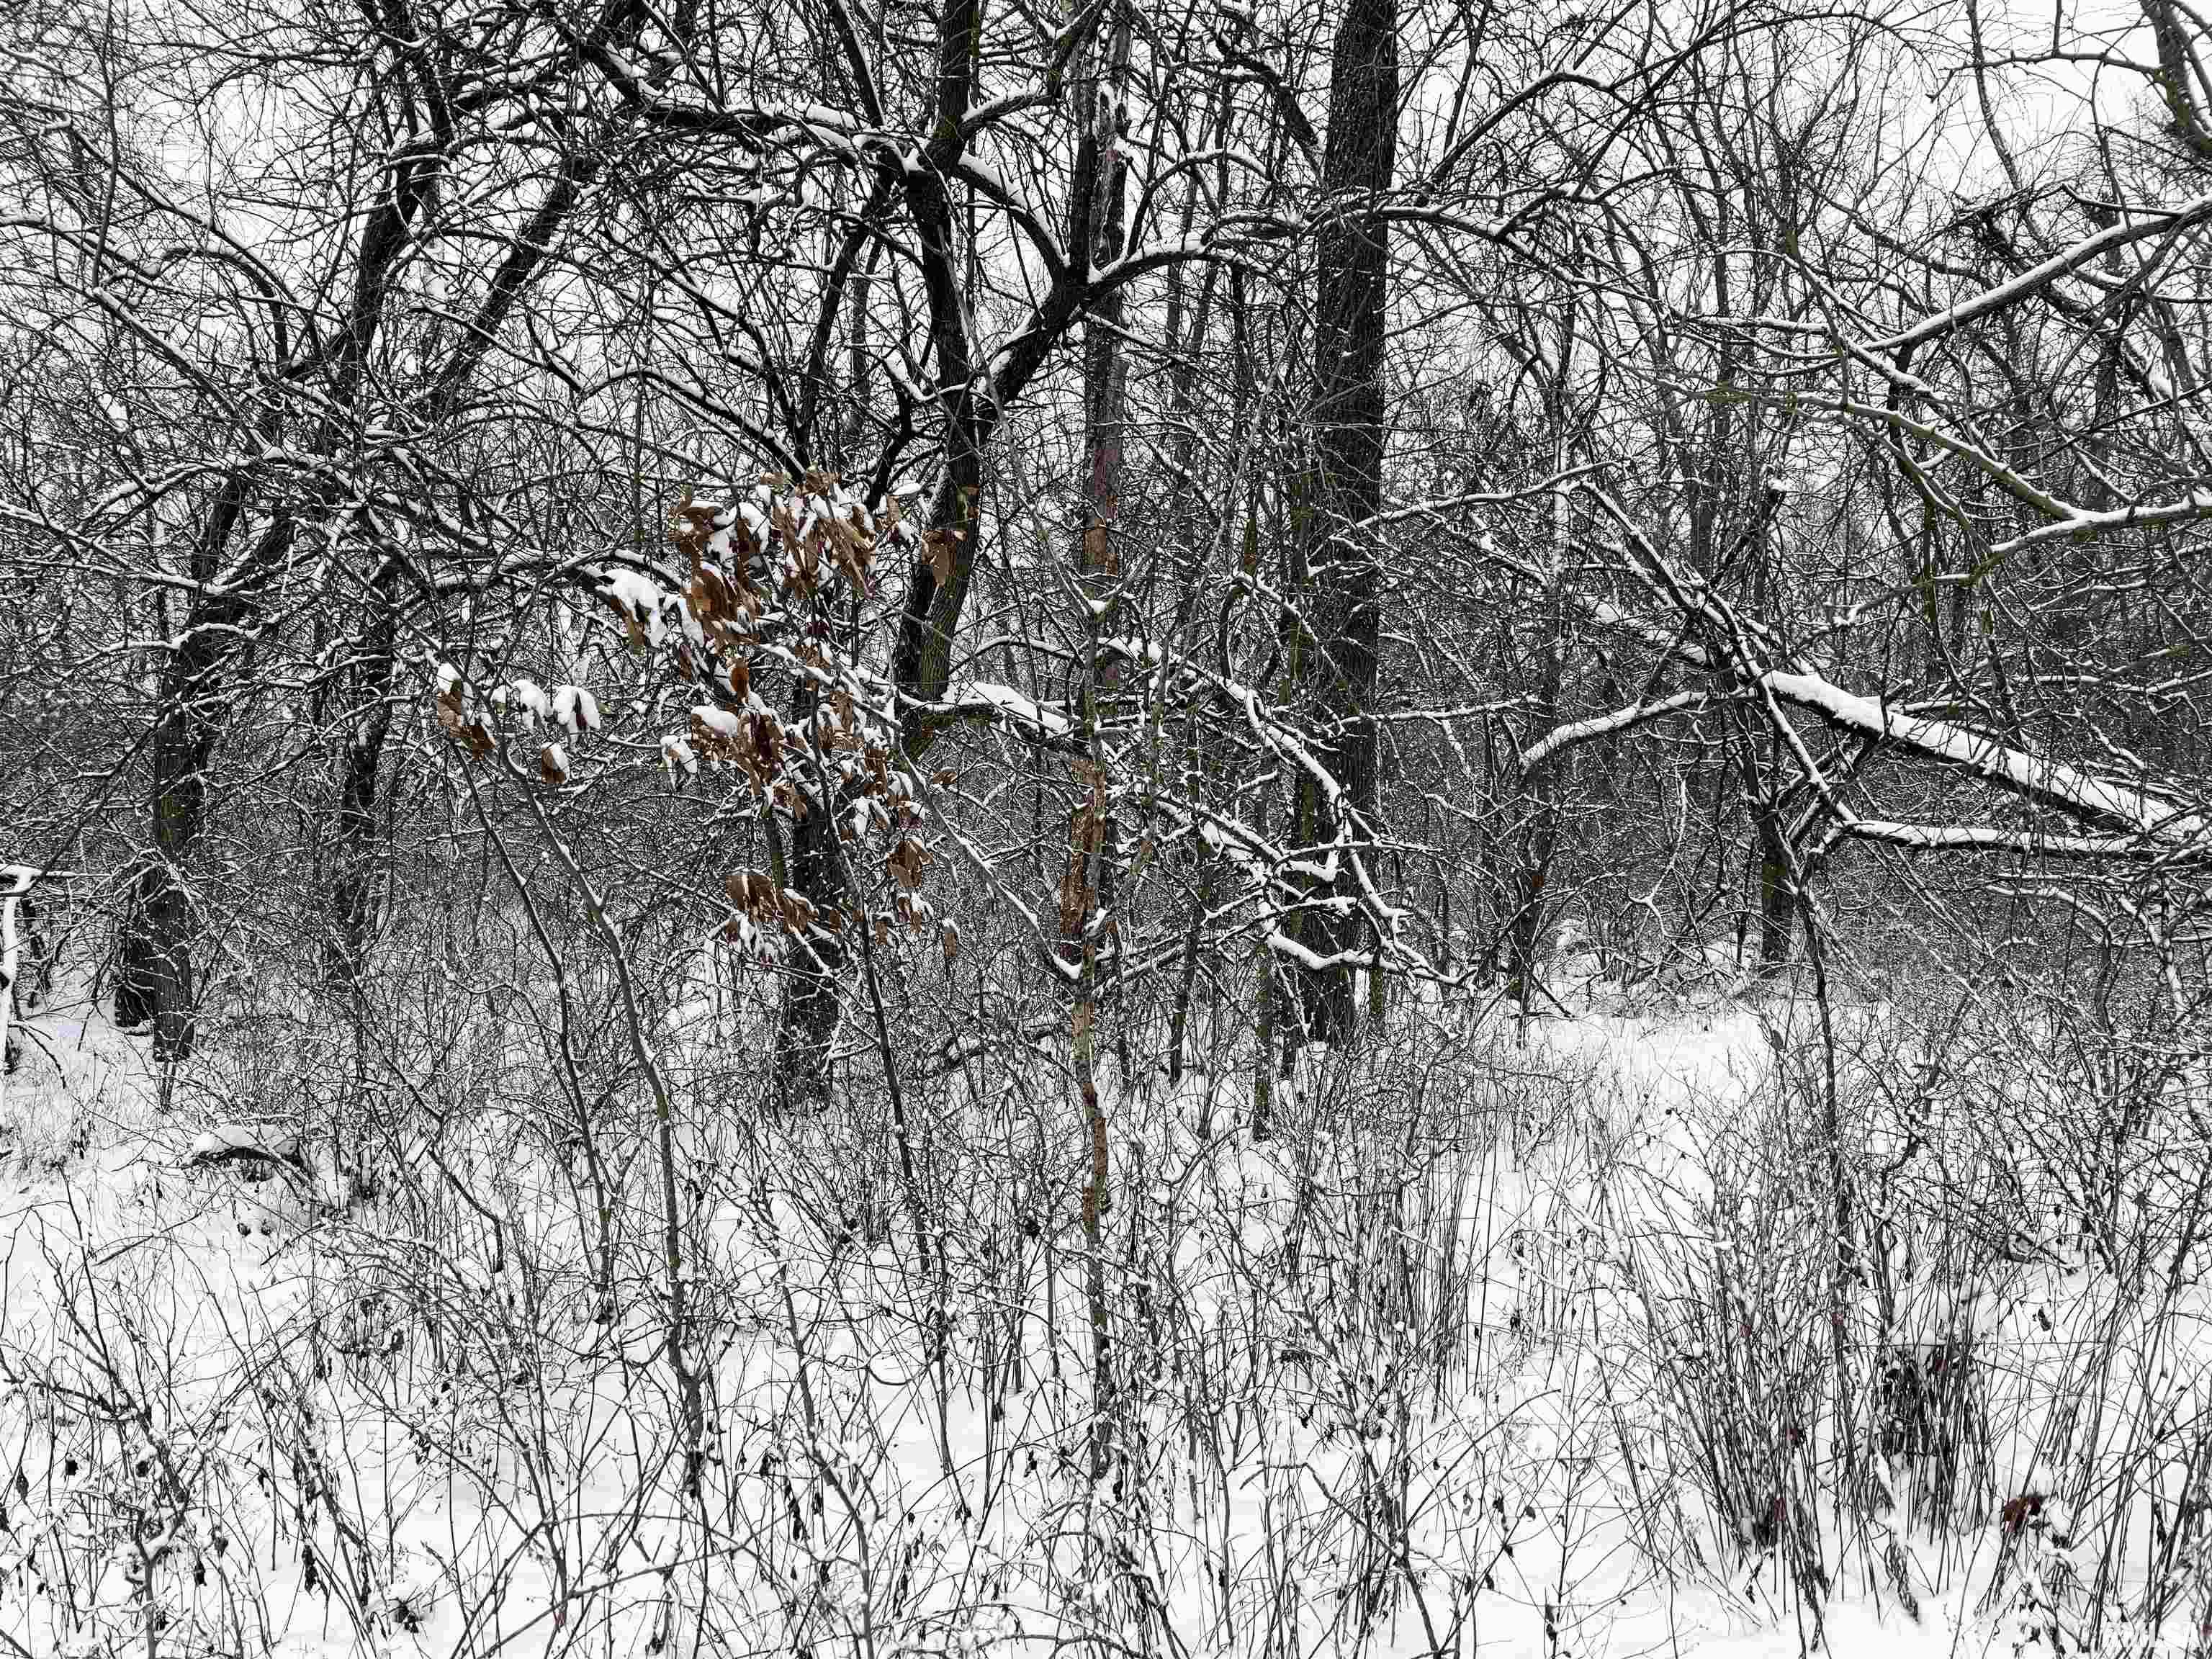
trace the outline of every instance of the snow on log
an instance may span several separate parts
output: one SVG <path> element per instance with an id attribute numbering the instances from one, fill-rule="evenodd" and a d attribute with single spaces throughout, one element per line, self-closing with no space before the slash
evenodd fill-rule
<path id="1" fill-rule="evenodd" d="M 300 1174 L 307 1174 L 307 1165 L 297 1136 L 271 1127 L 220 1123 L 197 1137 L 187 1152 L 186 1165 L 196 1168 L 243 1166 L 251 1179 L 260 1179 L 280 1167 Z"/>
<path id="2" fill-rule="evenodd" d="M 1811 673 L 1768 671 L 1757 680 L 1780 700 L 1814 713 L 1836 726 L 1958 766 L 2061 810 L 2172 846 L 2204 839 L 2212 819 L 2162 795 L 2116 781 L 2011 747 L 1984 733 L 1901 712 L 1872 697 L 1850 693 Z"/>
<path id="3" fill-rule="evenodd" d="M 2172 848 L 2135 836 L 2053 835 L 2030 830 L 1915 823 L 1855 818 L 1833 829 L 1832 836 L 1872 841 L 1916 851 L 2008 851 L 2035 857 L 2148 860 L 2161 857 L 2212 860 L 2212 842 L 2196 848 Z"/>
<path id="4" fill-rule="evenodd" d="M 1769 692 L 1776 700 L 1889 747 L 1958 767 L 2075 817 L 2146 841 L 2141 856 L 2179 854 L 2191 858 L 2212 856 L 2212 814 L 2166 794 L 2045 758 L 1971 728 L 1906 713 L 1875 696 L 1850 692 L 1803 668 L 1751 672 L 1739 668 L 1739 679 Z M 1678 661 L 1719 673 L 1723 661 L 1715 653 L 1651 619 L 1599 600 L 1585 607 L 1593 622 L 1631 634 Z M 1948 832 L 1954 839 L 1936 842 L 1917 835 L 1910 844 L 1961 848 L 1973 844 L 1976 834 L 2002 837 L 2008 831 Z M 1875 835 L 1869 838 L 1906 844 L 1899 836 Z"/>

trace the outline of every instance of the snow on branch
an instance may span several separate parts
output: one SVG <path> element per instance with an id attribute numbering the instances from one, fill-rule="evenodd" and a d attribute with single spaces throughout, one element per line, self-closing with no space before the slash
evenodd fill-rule
<path id="1" fill-rule="evenodd" d="M 1044 705 L 1002 684 L 975 681 L 952 687 L 945 700 L 933 702 L 914 702 L 911 706 L 932 722 L 976 721 L 1004 722 L 1055 747 L 1073 741 L 1073 726 L 1067 715 L 1057 708 Z"/>
<path id="2" fill-rule="evenodd" d="M 1782 707 L 1797 708 L 1889 750 L 1908 751 L 1966 771 L 2079 819 L 2148 842 L 2144 855 L 2203 856 L 2212 841 L 2212 812 L 2170 794 L 2056 761 L 1972 728 L 1908 713 L 1879 697 L 1849 691 L 1802 665 L 1776 668 L 1766 659 L 1767 635 L 1693 577 L 1680 571 L 1638 530 L 1627 511 L 1601 491 L 1588 488 L 1624 532 L 1623 561 L 1657 601 L 1673 605 L 1683 616 L 1677 628 L 1607 601 L 1586 600 L 1582 607 L 1594 622 L 1628 633 L 1675 659 L 1714 672 L 1726 684 L 1772 699 L 1770 717 L 1796 748 Z M 1798 756 L 1831 813 L 1847 829 L 1858 821 L 1833 795 L 1808 757 Z M 1972 845 L 1972 834 L 1966 838 L 1943 844 Z"/>
<path id="3" fill-rule="evenodd" d="M 1946 722 L 1911 715 L 1872 697 L 1850 693 L 1814 674 L 1769 670 L 1758 681 L 1784 702 L 1805 709 L 1843 728 L 1960 767 L 2076 817 L 2101 823 L 2172 846 L 2204 839 L 2212 823 L 2204 811 L 2190 810 L 2161 794 L 2101 777 L 2002 743 L 1990 735 Z"/>
<path id="4" fill-rule="evenodd" d="M 2118 223 L 2074 244 L 2038 264 L 1899 333 L 1869 343 L 1866 349 L 1881 352 L 1901 352 L 1941 337 L 1984 316 L 2006 309 L 2072 273 L 2090 265 L 2112 250 L 2152 237 L 2179 234 L 2212 219 L 2212 194 L 2132 222 Z"/>
<path id="5" fill-rule="evenodd" d="M 2029 830 L 2008 830 L 1991 827 L 1920 824 L 1856 818 L 1836 827 L 1832 837 L 1866 840 L 1918 851 L 2013 851 L 2028 856 L 2141 861 L 2159 859 L 2189 863 L 2212 861 L 2212 840 L 2176 848 L 2133 836 L 2053 835 Z"/>
<path id="6" fill-rule="evenodd" d="M 1702 690 L 1686 690 L 1648 702 L 1640 702 L 1557 727 L 1522 751 L 1521 769 L 1524 775 L 1534 773 L 1568 748 L 1676 713 L 1703 709 L 1712 699 Z"/>

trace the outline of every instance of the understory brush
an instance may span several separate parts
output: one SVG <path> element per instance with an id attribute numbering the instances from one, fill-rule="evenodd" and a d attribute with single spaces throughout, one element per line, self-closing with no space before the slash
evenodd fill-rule
<path id="1" fill-rule="evenodd" d="M 1106 1057 L 1110 1162 L 1094 1274 L 1083 1218 L 1087 1128 L 1063 1043 L 1048 1032 L 917 1060 L 892 1093 L 874 1044 L 841 1051 L 839 1095 L 821 1112 L 775 1111 L 758 1080 L 777 989 L 720 951 L 674 954 L 645 986 L 646 1042 L 625 1029 L 622 985 L 580 945 L 562 973 L 475 978 L 449 953 L 349 994 L 268 996 L 187 1066 L 130 1083 L 149 1106 L 103 1122 L 60 1176 L 14 1164 L 0 1413 L 0 1630 L 23 1652 L 977 1652 L 1091 1643 L 1150 1654 L 1571 1652 L 1640 1630 L 1654 1640 L 1785 1620 L 1809 1644 L 1853 1598 L 2028 1651 L 2203 1651 L 2212 1588 L 2203 1561 L 2212 1473 L 2194 1191 L 2171 1154 L 2058 1162 L 2061 1052 L 2048 1026 L 1911 1025 L 1889 1008 L 1772 1008 L 1513 1025 L 1408 998 L 1381 1035 L 1302 1054 L 1274 1087 L 1267 1136 L 1248 1133 L 1249 1034 L 1229 1029 L 1179 1081 Z M 2103 1070 L 2068 1103 L 2171 1149 L 2204 1104 L 2189 1068 Z M 60 1075 L 26 1111 L 80 1112 Z"/>

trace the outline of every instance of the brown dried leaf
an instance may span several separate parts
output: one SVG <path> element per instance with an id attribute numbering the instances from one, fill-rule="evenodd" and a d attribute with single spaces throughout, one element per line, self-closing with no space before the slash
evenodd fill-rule
<path id="1" fill-rule="evenodd" d="M 678 550 L 696 562 L 700 561 L 711 538 L 719 508 L 715 503 L 706 501 L 693 502 L 687 495 L 672 513 L 671 532 L 672 542 Z"/>
<path id="2" fill-rule="evenodd" d="M 787 889 L 781 895 L 781 910 L 787 926 L 793 933 L 804 933 L 812 927 L 815 920 L 814 907 L 805 896 L 794 890 Z"/>
<path id="3" fill-rule="evenodd" d="M 781 765 L 782 740 L 780 726 L 772 716 L 756 713 L 750 719 L 750 733 L 752 744 L 752 763 L 763 778 L 773 775 Z"/>
<path id="4" fill-rule="evenodd" d="M 904 891 L 911 892 L 920 885 L 927 855 L 921 843 L 909 836 L 896 842 L 887 854 L 887 863 L 895 878 Z"/>
<path id="5" fill-rule="evenodd" d="M 958 532 L 945 528 L 940 528 L 930 532 L 927 543 L 930 567 L 936 583 L 940 587 L 950 582 L 953 573 Z"/>
<path id="6" fill-rule="evenodd" d="M 733 745 L 720 730 L 707 722 L 696 712 L 690 716 L 689 734 L 694 747 L 702 753 L 711 757 L 734 757 L 736 752 Z"/>

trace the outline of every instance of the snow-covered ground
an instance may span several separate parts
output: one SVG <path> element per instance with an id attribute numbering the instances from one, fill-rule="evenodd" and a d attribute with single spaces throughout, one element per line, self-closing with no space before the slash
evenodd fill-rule
<path id="1" fill-rule="evenodd" d="M 288 1097 L 282 1057 L 215 1045 L 173 1076 L 69 994 L 40 1013 L 0 1122 L 0 1650 L 36 1655 L 968 1653 L 1752 1655 L 2045 1651 L 2205 1652 L 2212 1461 L 2203 1297 L 2187 1271 L 2130 1274 L 1981 1225 L 1997 1165 L 1940 1089 L 1886 1090 L 1926 1059 L 1892 1010 L 1846 1010 L 1834 1137 L 1809 1005 L 1708 1000 L 1475 1030 L 1434 1006 L 1400 1014 L 1414 1038 L 1370 1055 L 1321 1057 L 1278 1096 L 1273 1136 L 1243 1133 L 1249 1076 L 1134 1081 L 1113 1098 L 1115 1186 L 1094 1281 L 1079 1215 L 1085 1146 L 1066 1085 L 1042 1059 L 1018 1076 L 963 1068 L 908 1085 L 910 1180 L 889 1124 L 861 1112 L 761 1122 L 716 1087 L 716 999 L 702 991 L 659 1036 L 675 1105 L 665 1146 L 649 1107 L 601 1099 L 578 1115 L 497 1042 L 446 1054 L 438 1081 L 385 1079 L 368 1111 Z M 1850 1213 L 1839 1227 L 1828 1139 L 1841 1138 Z M 672 1279 L 662 1227 L 672 1202 L 681 1243 Z M 1109 1337 L 1099 1390 L 1091 1296 Z"/>

